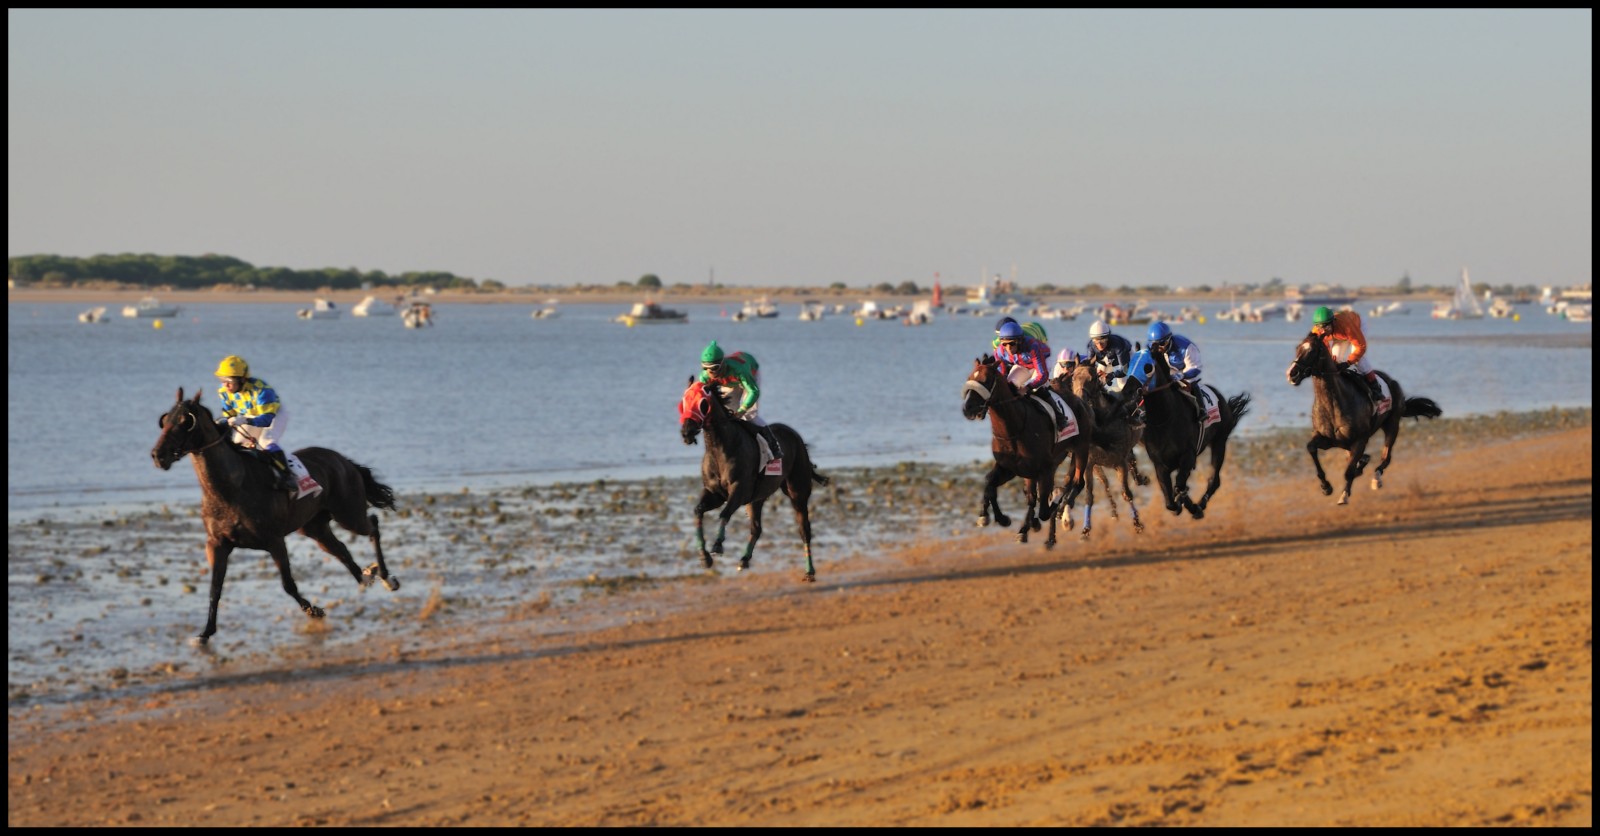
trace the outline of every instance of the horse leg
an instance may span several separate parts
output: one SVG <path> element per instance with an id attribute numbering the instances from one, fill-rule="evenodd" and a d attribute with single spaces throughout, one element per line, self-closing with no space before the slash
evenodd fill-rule
<path id="1" fill-rule="evenodd" d="M 1001 467 L 997 463 L 986 476 L 983 502 L 978 523 L 979 527 L 985 527 L 989 524 L 990 518 L 989 510 L 993 507 L 993 518 L 998 525 L 1005 527 L 1010 525 L 1010 518 L 1002 512 L 998 503 L 998 487 L 1013 479 L 1015 474 Z"/>
<path id="2" fill-rule="evenodd" d="M 1332 441 L 1324 436 L 1316 435 L 1307 443 L 1306 448 L 1313 462 L 1319 484 L 1324 495 L 1331 495 L 1333 490 L 1331 485 L 1328 481 L 1324 470 L 1320 463 L 1318 451 L 1332 448 Z"/>
<path id="3" fill-rule="evenodd" d="M 1374 471 L 1371 486 L 1374 491 L 1382 488 L 1382 478 L 1385 470 L 1391 462 L 1392 451 L 1401 423 L 1399 416 L 1392 416 L 1384 425 L 1383 430 L 1385 438 L 1380 461 Z"/>
<path id="4" fill-rule="evenodd" d="M 1344 489 L 1336 505 L 1346 505 L 1350 499 L 1353 482 L 1361 473 L 1371 458 L 1364 453 L 1367 439 L 1360 439 L 1353 442 L 1349 450 L 1349 455 L 1344 475 Z"/>
<path id="5" fill-rule="evenodd" d="M 376 557 L 376 563 L 364 569 L 364 576 L 369 578 L 376 572 L 377 576 L 389 591 L 399 591 L 400 583 L 397 578 L 391 575 L 387 569 L 381 548 L 381 541 L 378 523 L 378 518 L 376 514 L 368 514 L 368 520 L 371 530 L 369 539 L 373 546 Z"/>
<path id="6" fill-rule="evenodd" d="M 270 554 L 280 573 L 280 578 L 285 592 L 292 597 L 305 613 L 312 619 L 322 619 L 325 615 L 324 609 L 316 606 L 299 594 L 296 584 L 292 577 L 286 544 L 280 539 L 270 544 L 266 549 Z"/>
<path id="7" fill-rule="evenodd" d="M 1166 509 L 1175 514 L 1181 513 L 1183 507 L 1175 500 L 1172 485 L 1172 470 L 1168 468 L 1164 461 L 1158 461 L 1152 457 L 1152 467 L 1155 472 L 1155 478 L 1162 493 Z"/>
<path id="8" fill-rule="evenodd" d="M 1082 479 L 1083 483 L 1085 500 L 1085 523 L 1079 540 L 1088 541 L 1092 525 L 1092 510 L 1094 502 L 1094 477 L 1092 473 L 1085 472 Z M 1100 476 L 1106 487 L 1106 492 L 1110 497 L 1110 487 L 1102 468 Z"/>
<path id="9" fill-rule="evenodd" d="M 1144 525 L 1140 519 L 1128 481 L 1129 477 L 1128 467 L 1125 466 L 1121 471 L 1122 483 L 1124 497 L 1128 503 L 1133 526 L 1136 534 L 1144 532 Z"/>
<path id="10" fill-rule="evenodd" d="M 806 571 L 801 582 L 815 582 L 815 573 L 812 556 L 811 531 L 808 506 L 809 494 L 809 483 L 802 489 L 798 487 L 792 488 L 786 483 L 784 490 L 789 497 L 794 510 L 796 520 L 804 545 L 806 560 Z"/>
<path id="11" fill-rule="evenodd" d="M 1188 460 L 1185 466 L 1178 468 L 1176 482 L 1176 498 L 1180 506 L 1180 512 L 1174 513 L 1181 516 L 1181 510 L 1187 509 L 1192 516 L 1197 519 L 1203 517 L 1204 511 L 1197 506 L 1189 496 L 1188 481 L 1196 463 L 1192 460 Z"/>
<path id="12" fill-rule="evenodd" d="M 1202 513 L 1207 506 L 1209 500 L 1219 488 L 1221 483 L 1220 472 L 1225 462 L 1227 441 L 1227 437 L 1220 437 L 1212 441 L 1211 448 L 1211 471 L 1207 484 L 1207 489 L 1199 502 L 1198 507 Z M 1199 518 L 1201 514 L 1194 514 L 1195 518 Z"/>
<path id="13" fill-rule="evenodd" d="M 765 499 L 756 499 L 746 506 L 750 520 L 751 534 L 737 568 L 740 572 L 748 568 L 757 542 L 761 536 L 762 530 L 761 516 Z"/>
<path id="14" fill-rule="evenodd" d="M 1095 470 L 1108 497 L 1108 501 L 1110 505 L 1109 512 L 1113 519 L 1120 519 L 1112 488 L 1103 465 L 1096 465 Z"/>
<path id="15" fill-rule="evenodd" d="M 702 554 L 703 563 L 706 568 L 710 568 L 714 565 L 711 555 L 707 550 L 703 527 L 703 514 L 720 506 L 725 502 L 727 498 L 706 489 L 694 509 L 695 519 L 695 530 L 697 546 Z M 717 543 L 717 552 L 721 553 L 721 542 L 720 537 Z"/>
<path id="16" fill-rule="evenodd" d="M 208 617 L 203 632 L 192 640 L 195 645 L 204 646 L 216 632 L 216 625 L 220 598 L 227 570 L 229 556 L 235 547 L 229 540 L 208 540 L 206 550 L 207 561 L 211 572 Z"/>
<path id="17" fill-rule="evenodd" d="M 1024 477 L 1024 497 L 1026 510 L 1018 532 L 1017 542 L 1022 543 L 1027 543 L 1029 533 L 1034 523 L 1035 509 L 1037 498 L 1037 488 L 1035 480 Z"/>

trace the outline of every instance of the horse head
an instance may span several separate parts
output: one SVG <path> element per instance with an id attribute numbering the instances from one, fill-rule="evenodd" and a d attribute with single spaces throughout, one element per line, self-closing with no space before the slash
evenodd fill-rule
<path id="1" fill-rule="evenodd" d="M 214 425 L 211 411 L 200 404 L 201 390 L 196 390 L 194 397 L 186 401 L 181 387 L 177 390 L 176 402 L 170 410 L 159 417 L 158 424 L 162 431 L 151 453 L 155 465 L 164 470 L 168 470 L 174 462 L 191 453 L 213 445 L 222 439 L 222 432 Z"/>
<path id="2" fill-rule="evenodd" d="M 680 426 L 680 433 L 684 444 L 689 445 L 695 444 L 701 431 L 710 423 L 713 398 L 707 394 L 705 385 L 698 382 L 692 375 L 679 404 Z"/>
<path id="3" fill-rule="evenodd" d="M 1295 358 L 1286 371 L 1286 377 L 1291 385 L 1297 386 L 1307 378 L 1327 374 L 1336 370 L 1331 356 L 1321 338 L 1314 333 L 1310 333 L 1297 345 Z"/>
<path id="4" fill-rule="evenodd" d="M 979 420 L 985 418 L 993 397 L 1002 386 L 1010 392 L 1010 383 L 1000 374 L 997 359 L 992 355 L 986 354 L 975 359 L 974 367 L 962 387 L 962 414 L 969 420 Z"/>

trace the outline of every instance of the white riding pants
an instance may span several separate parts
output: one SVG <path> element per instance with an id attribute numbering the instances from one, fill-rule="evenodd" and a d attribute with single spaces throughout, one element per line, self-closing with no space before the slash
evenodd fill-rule
<path id="1" fill-rule="evenodd" d="M 1333 340 L 1329 346 L 1330 353 L 1335 361 L 1341 363 L 1345 362 L 1354 349 L 1353 343 L 1347 340 Z M 1372 369 L 1366 355 L 1363 355 L 1355 366 L 1356 371 L 1364 376 L 1370 373 Z"/>
<path id="2" fill-rule="evenodd" d="M 287 409 L 281 405 L 272 423 L 265 428 L 247 424 L 233 427 L 235 444 L 247 444 L 268 451 L 280 449 L 278 443 L 284 432 L 288 421 Z"/>

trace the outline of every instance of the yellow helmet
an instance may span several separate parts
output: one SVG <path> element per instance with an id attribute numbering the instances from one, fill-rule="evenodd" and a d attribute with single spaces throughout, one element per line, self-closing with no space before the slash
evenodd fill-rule
<path id="1" fill-rule="evenodd" d="M 237 377 L 246 377 L 249 373 L 248 363 L 242 358 L 236 355 L 231 355 L 222 359 L 215 373 L 218 378 Z"/>

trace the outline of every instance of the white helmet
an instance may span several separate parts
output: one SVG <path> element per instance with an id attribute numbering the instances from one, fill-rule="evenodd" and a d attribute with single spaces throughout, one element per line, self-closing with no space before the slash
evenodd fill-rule
<path id="1" fill-rule="evenodd" d="M 1103 320 L 1096 320 L 1094 324 L 1090 327 L 1088 334 L 1090 339 L 1095 339 L 1110 336 L 1111 332 L 1110 326 Z"/>

